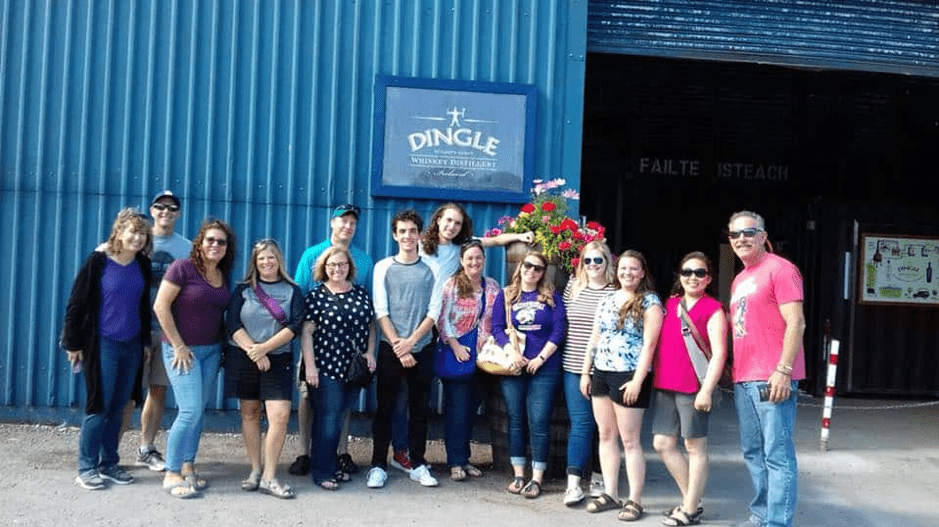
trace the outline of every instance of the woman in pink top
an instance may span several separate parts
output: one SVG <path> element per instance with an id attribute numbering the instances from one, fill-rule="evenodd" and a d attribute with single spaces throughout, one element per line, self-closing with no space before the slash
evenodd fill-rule
<path id="1" fill-rule="evenodd" d="M 707 256 L 700 252 L 691 252 L 681 260 L 677 279 L 667 304 L 658 352 L 654 361 L 655 414 L 653 422 L 653 444 L 682 493 L 683 503 L 666 512 L 665 525 L 697 525 L 704 510 L 700 505 L 708 470 L 707 446 L 708 418 L 712 405 L 712 395 L 722 372 L 726 355 L 726 319 L 721 303 L 707 294 L 706 289 L 712 280 L 713 267 Z M 701 382 L 691 361 L 682 331 L 682 308 L 686 312 L 698 335 L 712 354 Z M 678 434 L 683 438 L 688 457 L 684 457 L 678 448 Z"/>

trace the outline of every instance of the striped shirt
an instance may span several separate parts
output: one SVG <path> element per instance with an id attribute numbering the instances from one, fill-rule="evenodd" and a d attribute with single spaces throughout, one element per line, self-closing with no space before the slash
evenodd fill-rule
<path id="1" fill-rule="evenodd" d="M 563 297 L 567 310 L 567 336 L 565 346 L 563 350 L 563 370 L 580 375 L 586 350 L 592 332 L 597 306 L 602 298 L 614 292 L 615 288 L 610 284 L 601 289 L 593 289 L 586 287 L 580 291 L 576 299 L 572 298 L 572 286 L 575 280 L 570 280 L 566 286 Z"/>

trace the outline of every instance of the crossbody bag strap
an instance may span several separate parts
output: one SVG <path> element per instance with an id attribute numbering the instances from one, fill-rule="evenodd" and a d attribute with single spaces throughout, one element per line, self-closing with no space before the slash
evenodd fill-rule
<path id="1" fill-rule="evenodd" d="M 708 345 L 701 337 L 695 326 L 691 320 L 683 299 L 678 302 L 678 309 L 681 325 L 682 335 L 685 341 L 687 351 L 693 367 L 700 383 L 702 383 L 706 375 L 711 355 L 711 351 Z"/>
<path id="2" fill-rule="evenodd" d="M 253 289 L 261 304 L 270 312 L 274 319 L 282 325 L 286 326 L 288 322 L 284 309 L 264 291 L 260 284 L 261 283 L 255 283 Z"/>

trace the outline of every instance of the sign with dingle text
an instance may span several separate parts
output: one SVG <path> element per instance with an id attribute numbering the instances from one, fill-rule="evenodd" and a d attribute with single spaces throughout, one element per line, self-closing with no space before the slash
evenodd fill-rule
<path id="1" fill-rule="evenodd" d="M 859 299 L 861 303 L 921 305 L 939 306 L 939 273 L 939 256 L 939 239 L 933 238 L 883 234 L 862 234 L 860 246 L 859 287 Z"/>
<path id="2" fill-rule="evenodd" d="M 450 200 L 517 203 L 526 201 L 533 180 L 536 88 L 530 85 L 378 76 L 376 80 L 376 126 L 373 144 L 374 148 L 372 194 L 381 196 L 435 198 Z"/>

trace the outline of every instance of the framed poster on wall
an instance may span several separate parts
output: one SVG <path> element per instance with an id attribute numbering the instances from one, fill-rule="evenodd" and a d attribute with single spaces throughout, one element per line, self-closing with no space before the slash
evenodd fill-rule
<path id="1" fill-rule="evenodd" d="M 939 238 L 861 233 L 859 276 L 860 280 L 858 297 L 863 304 L 939 305 Z"/>
<path id="2" fill-rule="evenodd" d="M 373 142 L 372 195 L 380 196 L 486 202 L 522 203 L 527 200 L 534 176 L 536 97 L 536 86 L 522 84 L 413 78 L 378 75 L 375 84 L 375 128 Z"/>

